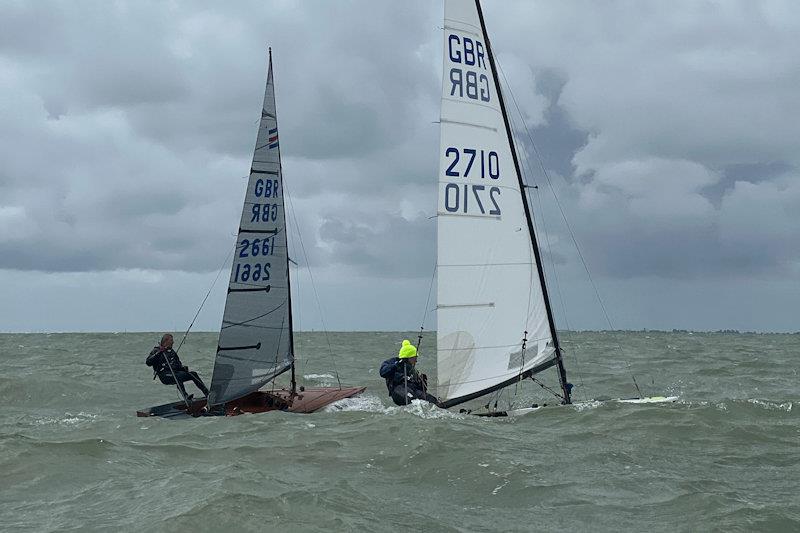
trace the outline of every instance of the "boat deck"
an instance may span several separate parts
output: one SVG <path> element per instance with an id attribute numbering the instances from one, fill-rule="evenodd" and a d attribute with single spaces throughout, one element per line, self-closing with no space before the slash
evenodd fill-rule
<path id="1" fill-rule="evenodd" d="M 258 391 L 236 400 L 227 403 L 217 412 L 206 413 L 202 410 L 206 405 L 205 399 L 195 400 L 188 406 L 183 401 L 173 402 L 136 411 L 139 417 L 185 418 L 203 416 L 235 416 L 247 413 L 260 413 L 277 410 L 294 413 L 312 413 L 326 406 L 339 400 L 355 396 L 364 391 L 366 387 L 344 387 L 342 388 L 310 388 L 297 391 L 294 395 L 289 389 L 282 389 L 270 391 Z"/>

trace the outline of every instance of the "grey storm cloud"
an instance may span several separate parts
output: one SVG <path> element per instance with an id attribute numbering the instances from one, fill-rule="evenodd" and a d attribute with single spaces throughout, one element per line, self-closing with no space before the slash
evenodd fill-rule
<path id="1" fill-rule="evenodd" d="M 273 47 L 284 173 L 295 210 L 291 231 L 301 230 L 307 257 L 295 257 L 334 279 L 352 273 L 375 278 L 428 278 L 434 262 L 439 98 L 441 79 L 441 4 L 437 2 L 315 2 L 7 2 L 0 5 L 0 136 L 0 270 L 58 272 L 157 271 L 214 272 L 232 245 L 264 87 L 268 44 Z M 550 193 L 556 191 L 593 270 L 605 278 L 714 279 L 741 276 L 788 278 L 800 276 L 800 179 L 800 102 L 799 5 L 794 2 L 565 2 L 483 1 L 487 24 L 512 98 L 508 98 L 527 181 L 540 187 L 532 197 L 541 241 L 553 246 L 547 257 L 573 272 L 579 260 Z M 534 141 L 553 186 L 551 190 L 535 155 Z M 396 259 L 405 250 L 411 254 L 406 265 Z"/>
<path id="2" fill-rule="evenodd" d="M 794 275 L 800 262 L 800 220 L 793 216 L 800 173 L 795 141 L 800 134 L 800 100 L 793 89 L 800 81 L 800 56 L 793 52 L 792 33 L 800 29 L 800 11 L 791 3 L 639 3 L 634 6 L 613 1 L 598 12 L 572 2 L 544 9 L 539 4 L 516 3 L 515 17 L 504 17 L 509 31 L 499 36 L 498 48 L 512 49 L 525 58 L 538 83 L 537 90 L 550 100 L 540 122 L 529 125 L 559 195 L 595 269 L 608 277 L 658 276 L 665 278 L 702 278 L 743 275 Z M 557 224 L 560 217 L 545 189 L 544 213 L 558 239 L 557 250 L 576 258 L 566 231 Z M 533 34 L 554 35 L 550 25 L 553 17 L 571 21 L 571 38 L 512 41 L 525 27 Z M 542 171 L 537 168 L 527 130 L 516 127 L 530 164 L 528 179 L 547 187 Z"/>
<path id="3" fill-rule="evenodd" d="M 425 253 L 428 244 L 435 241 L 435 225 L 432 219 L 422 216 L 410 220 L 397 213 L 384 216 L 376 216 L 370 213 L 361 213 L 357 222 L 332 216 L 324 221 L 320 229 L 320 238 L 330 250 L 324 257 L 327 262 L 349 265 L 355 265 L 357 273 L 387 278 L 431 276 L 433 268 L 429 253 Z"/>
<path id="4" fill-rule="evenodd" d="M 64 3 L 4 5 L 4 19 L 15 22 L 15 30 L 0 40 L 4 89 L 1 129 L 6 142 L 2 148 L 0 219 L 0 267 L 25 270 L 72 271 L 141 268 L 207 271 L 216 267 L 230 244 L 252 146 L 266 69 L 266 42 L 274 47 L 283 153 L 293 195 L 318 196 L 323 211 L 328 193 L 350 192 L 356 197 L 396 195 L 404 180 L 420 182 L 434 174 L 435 152 L 421 156 L 408 146 L 419 138 L 436 139 L 435 116 L 436 73 L 424 48 L 433 46 L 433 24 L 420 3 L 413 9 L 377 5 L 318 2 L 302 6 L 282 4 L 269 9 L 257 3 L 223 7 L 216 4 L 107 3 L 85 3 L 80 10 Z M 46 39 L 30 39 L 30 34 L 47 35 Z M 419 161 L 429 162 L 432 168 L 420 168 Z M 40 246 L 26 246 L 33 238 Z"/>

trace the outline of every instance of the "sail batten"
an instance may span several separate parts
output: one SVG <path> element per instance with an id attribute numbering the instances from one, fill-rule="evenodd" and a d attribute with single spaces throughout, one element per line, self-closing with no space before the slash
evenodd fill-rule
<path id="1" fill-rule="evenodd" d="M 255 391 L 293 366 L 293 353 L 291 323 L 291 312 L 286 223 L 272 64 L 271 53 L 261 116 L 238 232 L 208 403 L 216 405 L 235 400 Z"/>
<path id="2" fill-rule="evenodd" d="M 553 365 L 558 357 L 557 342 L 540 268 L 540 260 L 519 170 L 489 42 L 486 35 L 479 6 L 475 0 L 445 0 L 443 88 L 441 96 L 439 198 L 437 212 L 437 264 L 438 268 L 437 343 L 438 394 L 447 407 L 490 393 Z M 489 305 L 456 305 L 471 302 L 493 303 Z"/>

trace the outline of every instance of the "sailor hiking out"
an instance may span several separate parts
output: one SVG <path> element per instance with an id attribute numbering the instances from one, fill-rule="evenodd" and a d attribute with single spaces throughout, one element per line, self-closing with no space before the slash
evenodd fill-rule
<path id="1" fill-rule="evenodd" d="M 417 348 L 408 340 L 404 340 L 397 356 L 383 362 L 380 369 L 380 376 L 386 380 L 387 388 L 392 399 L 396 405 L 409 405 L 413 399 L 420 399 L 438 405 L 438 399 L 427 392 L 427 376 L 418 372 L 415 367 L 417 362 Z"/>
<path id="2" fill-rule="evenodd" d="M 199 376 L 196 371 L 189 371 L 188 367 L 184 366 L 180 360 L 176 352 L 172 349 L 174 340 L 172 334 L 164 334 L 159 345 L 153 348 L 146 360 L 146 365 L 154 368 L 154 375 L 153 380 L 157 376 L 162 383 L 166 385 L 177 385 L 184 398 L 191 399 L 193 395 L 187 396 L 183 383 L 191 380 L 206 397 L 209 391 Z"/>

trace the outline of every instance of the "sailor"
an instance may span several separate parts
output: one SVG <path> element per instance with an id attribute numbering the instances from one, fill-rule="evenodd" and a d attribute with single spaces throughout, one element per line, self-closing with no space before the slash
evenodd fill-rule
<path id="1" fill-rule="evenodd" d="M 380 376 L 386 380 L 387 388 L 392 399 L 397 405 L 408 405 L 413 399 L 420 399 L 438 405 L 438 399 L 427 392 L 427 376 L 418 372 L 415 367 L 417 360 L 417 348 L 408 340 L 403 340 L 398 355 L 383 362 L 380 369 Z"/>
<path id="2" fill-rule="evenodd" d="M 189 371 L 188 367 L 184 366 L 180 360 L 176 352 L 172 349 L 174 340 L 172 335 L 167 333 L 163 335 L 159 345 L 153 348 L 146 360 L 146 364 L 154 368 L 154 375 L 153 380 L 157 376 L 164 385 L 177 385 L 181 392 L 183 397 L 190 399 L 194 396 L 192 395 L 187 396 L 183 383 L 187 381 L 192 381 L 203 394 L 204 396 L 208 396 L 208 389 L 195 371 Z"/>

